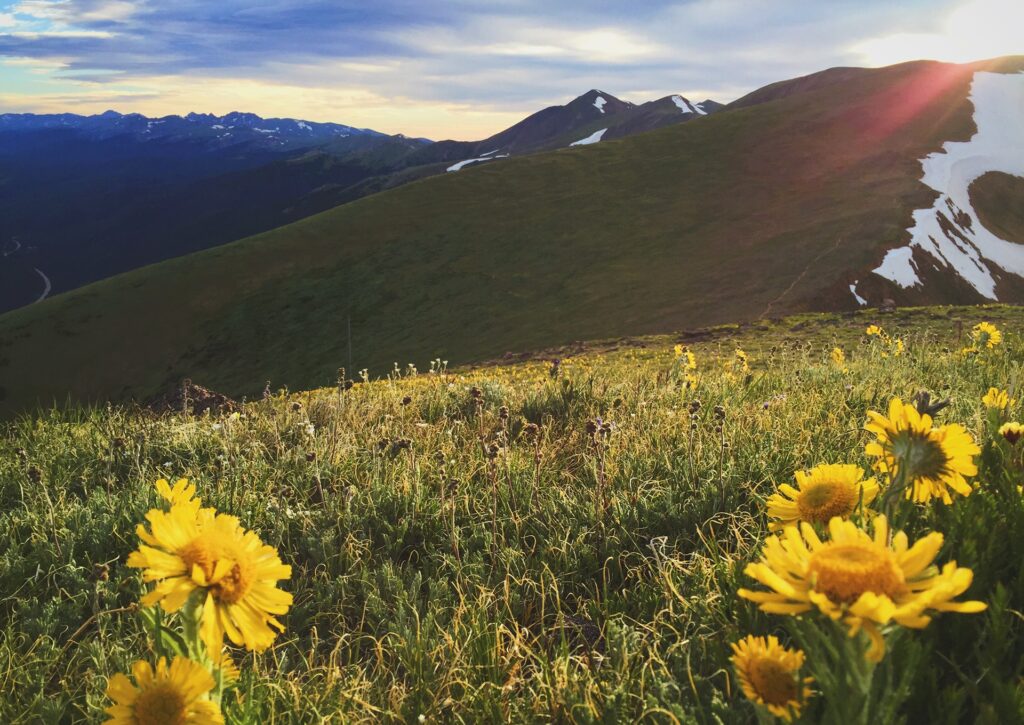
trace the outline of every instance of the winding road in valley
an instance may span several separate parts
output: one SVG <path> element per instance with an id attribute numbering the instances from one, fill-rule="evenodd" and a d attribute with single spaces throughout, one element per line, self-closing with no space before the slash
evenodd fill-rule
<path id="1" fill-rule="evenodd" d="M 51 281 L 43 271 L 35 267 L 34 270 L 42 278 L 44 285 L 43 293 L 33 302 L 36 303 L 43 301 L 50 294 L 52 287 Z"/>
<path id="2" fill-rule="evenodd" d="M 31 303 L 34 304 L 42 301 L 48 297 L 52 290 L 52 284 L 48 275 L 38 268 L 33 267 L 33 269 L 43 281 L 43 289 L 39 297 Z M 11 237 L 10 242 L 14 247 L 9 249 L 4 245 L 0 250 L 0 256 L 5 258 L 15 254 L 23 247 L 20 241 L 17 237 Z"/>

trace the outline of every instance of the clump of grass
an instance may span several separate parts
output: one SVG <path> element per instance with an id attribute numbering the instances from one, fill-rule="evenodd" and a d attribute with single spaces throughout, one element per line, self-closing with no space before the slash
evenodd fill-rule
<path id="1" fill-rule="evenodd" d="M 921 523 L 946 533 L 949 548 L 939 556 L 975 571 L 969 597 L 989 603 L 985 614 L 952 618 L 913 634 L 927 667 L 909 668 L 907 722 L 1016 721 L 1024 717 L 1024 635 L 1017 611 L 1024 611 L 1024 513 L 1020 450 L 998 432 L 1007 421 L 1020 419 L 1020 407 L 986 408 L 980 400 L 992 386 L 1016 398 L 1023 312 L 1002 308 L 1002 345 L 984 354 L 963 355 L 957 326 L 943 310 L 883 321 L 902 349 L 863 344 L 864 318 L 806 317 L 797 332 L 786 322 L 689 343 L 697 368 L 680 371 L 672 338 L 561 360 L 555 377 L 546 361 L 465 371 L 399 372 L 381 381 L 257 400 L 237 416 L 153 416 L 126 407 L 56 409 L 6 423 L 0 442 L 0 722 L 96 720 L 105 705 L 106 679 L 153 652 L 134 606 L 145 586 L 125 561 L 137 544 L 133 527 L 156 502 L 152 480 L 185 476 L 197 484 L 203 503 L 237 515 L 293 567 L 287 629 L 265 653 L 235 652 L 242 678 L 222 706 L 238 720 L 393 722 L 417 721 L 748 722 L 755 715 L 732 671 L 730 644 L 747 635 L 784 635 L 779 622 L 737 595 L 752 582 L 742 574 L 769 535 L 765 503 L 781 483 L 819 463 L 871 463 L 864 453 L 866 412 L 923 390 L 950 402 L 936 416 L 963 425 L 982 446 L 975 493 L 948 506 L 920 510 Z M 990 310 L 961 311 L 971 324 L 992 318 Z M 736 370 L 737 347 L 750 369 Z M 845 349 L 841 366 L 831 352 Z"/>

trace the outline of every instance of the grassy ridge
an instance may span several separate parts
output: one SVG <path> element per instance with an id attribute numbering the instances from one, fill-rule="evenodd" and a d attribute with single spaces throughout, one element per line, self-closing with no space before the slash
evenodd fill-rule
<path id="1" fill-rule="evenodd" d="M 301 389 L 331 383 L 339 366 L 383 372 L 396 360 L 423 363 L 438 356 L 461 363 L 580 339 L 658 332 L 810 309 L 845 309 L 855 304 L 847 285 L 859 276 L 859 292 L 875 302 L 885 297 L 924 303 L 977 300 L 967 285 L 937 283 L 905 292 L 866 272 L 878 263 L 882 250 L 902 241 L 912 209 L 930 205 L 932 193 L 918 182 L 920 158 L 950 139 L 966 139 L 974 129 L 966 94 L 973 67 L 920 62 L 860 73 L 840 83 L 823 83 L 801 93 L 619 141 L 503 161 L 392 190 L 231 245 L 132 272 L 0 318 L 0 412 L 20 411 L 38 402 L 147 395 L 183 375 L 233 395 L 256 395 L 266 381 Z M 353 333 L 349 365 L 348 319 Z"/>
<path id="2" fill-rule="evenodd" d="M 984 447 L 976 493 L 950 507 L 923 508 L 911 524 L 948 533 L 942 555 L 976 571 L 969 595 L 989 602 L 986 615 L 947 614 L 914 636 L 928 652 L 928 667 L 915 668 L 906 722 L 1013 722 L 1024 718 L 1024 630 L 1015 612 L 1024 609 L 1024 504 L 1000 488 L 1022 469 L 990 437 L 980 399 L 989 386 L 1005 387 L 1019 379 L 1024 311 L 1017 307 L 908 309 L 889 316 L 808 315 L 746 327 L 727 326 L 684 338 L 698 355 L 698 391 L 681 389 L 669 336 L 582 347 L 552 378 L 548 364 L 537 362 L 444 374 L 404 374 L 344 391 L 330 389 L 252 402 L 240 418 L 154 417 L 129 409 L 80 409 L 9 421 L 0 431 L 0 722 L 74 721 L 97 718 L 105 679 L 144 653 L 138 618 L 129 610 L 143 585 L 123 564 L 136 542 L 132 528 L 155 501 L 151 483 L 157 476 L 190 476 L 207 503 L 237 515 L 295 567 L 285 587 L 296 595 L 284 635 L 266 655 L 244 657 L 243 700 L 229 703 L 235 712 L 264 721 L 433 722 L 748 722 L 754 717 L 728 666 L 728 643 L 744 634 L 777 632 L 780 623 L 735 596 L 749 581 L 740 573 L 767 534 L 763 500 L 798 469 L 822 462 L 864 463 L 864 412 L 923 389 L 952 399 L 941 420 L 962 422 Z M 1005 347 L 981 364 L 957 354 L 972 323 L 991 319 L 1006 333 Z M 894 359 L 863 343 L 867 323 L 877 322 L 906 341 L 906 354 Z M 721 369 L 738 345 L 754 360 L 751 377 L 728 377 Z M 585 426 L 597 417 L 615 423 L 612 434 L 596 445 Z M 847 352 L 849 372 L 843 373 L 829 359 L 837 343 Z M 692 431 L 688 406 L 697 397 L 703 404 Z M 501 447 L 492 463 L 482 451 L 481 440 Z M 541 426 L 536 443 L 524 432 L 528 422 Z M 721 433 L 711 409 L 725 410 Z"/>

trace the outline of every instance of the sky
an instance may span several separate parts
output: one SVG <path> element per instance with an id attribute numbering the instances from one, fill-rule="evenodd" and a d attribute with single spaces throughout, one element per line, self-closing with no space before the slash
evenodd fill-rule
<path id="1" fill-rule="evenodd" d="M 634 103 L 680 93 L 697 102 L 706 98 L 727 102 L 766 84 L 838 65 L 878 66 L 921 58 L 961 62 L 1024 52 L 1024 0 L 491 0 L 487 2 L 451 0 L 0 0 L 0 112 L 101 112 L 108 109 L 151 115 L 239 111 L 345 124 L 427 138 L 471 140 L 487 137 L 545 106 L 563 103 L 594 87 Z"/>

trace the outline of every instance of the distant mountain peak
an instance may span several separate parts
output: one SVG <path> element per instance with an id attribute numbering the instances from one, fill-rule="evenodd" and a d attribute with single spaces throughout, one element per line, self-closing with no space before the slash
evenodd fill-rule
<path id="1" fill-rule="evenodd" d="M 161 139 L 198 141 L 213 149 L 244 144 L 275 151 L 283 151 L 325 144 L 349 137 L 373 136 L 385 138 L 389 135 L 370 129 L 361 129 L 341 124 L 316 122 L 285 118 L 264 118 L 252 113 L 236 111 L 220 116 L 210 113 L 190 112 L 184 115 L 168 115 L 158 118 L 145 116 L 137 113 L 123 114 L 111 109 L 91 116 L 72 114 L 0 114 L 0 131 L 24 132 L 58 128 L 96 140 L 118 137 L 143 142 Z"/>

